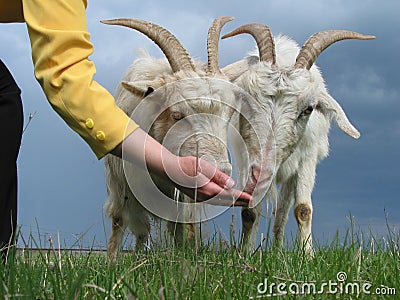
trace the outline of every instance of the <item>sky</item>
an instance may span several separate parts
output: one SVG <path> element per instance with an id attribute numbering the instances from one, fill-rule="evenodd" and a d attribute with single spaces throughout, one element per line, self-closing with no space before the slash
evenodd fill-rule
<path id="1" fill-rule="evenodd" d="M 400 109 L 399 60 L 400 37 L 397 32 L 400 28 L 400 1 L 359 0 L 355 1 L 335 0 L 324 2 L 316 0 L 294 1 L 287 0 L 249 1 L 150 1 L 142 2 L 131 0 L 91 0 L 87 8 L 88 26 L 95 49 L 91 58 L 97 66 L 96 80 L 113 93 L 126 69 L 137 56 L 136 49 L 143 48 L 156 57 L 162 57 L 161 51 L 144 35 L 129 29 L 101 24 L 99 20 L 124 17 L 148 20 L 167 28 L 179 39 L 193 57 L 206 61 L 206 41 L 207 31 L 214 18 L 223 15 L 234 16 L 235 20 L 223 27 L 223 34 L 245 23 L 256 22 L 268 24 L 273 34 L 283 33 L 302 45 L 310 35 L 318 31 L 330 29 L 346 29 L 377 36 L 374 41 L 343 41 L 331 46 L 321 54 L 315 63 L 320 67 L 330 93 L 342 106 L 352 122 L 362 134 L 360 140 L 354 140 L 344 134 L 333 123 L 330 135 L 330 156 L 319 164 L 313 196 L 313 235 L 320 244 L 332 241 L 338 229 L 343 232 L 352 225 L 379 236 L 387 234 L 387 225 L 398 232 L 400 225 L 400 177 L 399 173 L 400 133 Z M 19 176 L 19 204 L 18 219 L 24 239 L 28 241 L 31 233 L 36 237 L 34 246 L 48 246 L 49 235 L 55 242 L 59 234 L 62 246 L 69 247 L 76 243 L 85 246 L 105 247 L 111 224 L 103 212 L 106 195 L 103 161 L 98 161 L 84 141 L 66 125 L 51 108 L 34 77 L 28 36 L 24 24 L 0 24 L 0 56 L 13 74 L 22 91 L 26 129 L 24 133 L 18 162 Z M 224 66 L 243 58 L 256 44 L 247 34 L 220 42 L 220 65 Z M 230 216 L 229 212 L 214 220 L 215 227 L 226 233 L 229 227 Z M 296 229 L 292 211 L 286 236 L 295 235 Z M 260 229 L 265 236 L 270 218 L 266 217 Z M 236 230 L 240 231 L 240 220 L 236 219 Z"/>

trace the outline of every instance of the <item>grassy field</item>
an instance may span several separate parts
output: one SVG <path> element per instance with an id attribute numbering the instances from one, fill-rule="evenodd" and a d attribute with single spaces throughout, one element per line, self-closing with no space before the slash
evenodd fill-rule
<path id="1" fill-rule="evenodd" d="M 316 246 L 314 259 L 307 256 L 293 243 L 282 250 L 272 249 L 269 240 L 253 253 L 241 254 L 232 243 L 220 241 L 194 248 L 185 249 L 172 247 L 149 250 L 140 254 L 122 253 L 117 264 L 109 266 L 105 252 L 90 251 L 86 252 L 66 251 L 55 249 L 40 251 L 19 251 L 13 260 L 9 260 L 5 266 L 0 265 L 0 274 L 1 278 L 0 299 L 253 299 L 263 298 L 296 299 L 400 299 L 400 262 L 399 237 L 389 232 L 388 236 L 379 243 L 373 239 L 361 241 L 360 236 L 350 232 L 344 239 L 338 239 L 327 246 Z"/>

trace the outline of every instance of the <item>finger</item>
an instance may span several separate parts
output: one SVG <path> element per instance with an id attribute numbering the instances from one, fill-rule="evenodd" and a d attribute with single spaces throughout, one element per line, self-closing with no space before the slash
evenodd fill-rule
<path id="1" fill-rule="evenodd" d="M 233 189 L 227 190 L 222 188 L 218 185 L 212 182 L 210 182 L 207 186 L 202 188 L 198 190 L 198 201 L 208 201 L 216 199 L 219 201 L 224 200 L 223 204 L 219 205 L 232 205 L 235 201 L 239 204 L 234 204 L 239 206 L 243 205 L 248 206 L 249 204 L 252 205 L 252 197 L 250 194 L 237 190 Z M 217 206 L 220 202 L 217 202 Z"/>
<path id="2" fill-rule="evenodd" d="M 235 183 L 233 179 L 228 175 L 224 173 L 215 167 L 215 166 L 208 162 L 204 160 L 200 160 L 199 166 L 200 164 L 199 172 L 200 172 L 213 182 L 214 182 L 221 187 L 226 188 L 224 189 L 229 189 L 233 187 Z"/>
<path id="3" fill-rule="evenodd" d="M 249 194 L 245 192 L 239 190 L 233 189 L 228 190 L 224 189 L 218 194 L 218 198 L 219 197 L 223 199 L 232 199 L 232 198 L 236 200 L 246 201 L 248 202 L 252 200 L 252 196 Z"/>
<path id="4" fill-rule="evenodd" d="M 226 198 L 214 197 L 210 199 L 204 202 L 211 205 L 226 206 L 233 206 L 250 207 L 254 207 L 254 203 L 252 197 L 250 200 L 241 198 L 235 199 L 231 197 L 230 199 L 228 198 Z"/>
<path id="5" fill-rule="evenodd" d="M 245 207 L 249 207 L 249 203 L 248 201 L 236 200 L 229 200 L 213 198 L 205 202 L 206 203 L 210 205 L 217 206 L 230 206 L 228 207 L 234 206 Z"/>

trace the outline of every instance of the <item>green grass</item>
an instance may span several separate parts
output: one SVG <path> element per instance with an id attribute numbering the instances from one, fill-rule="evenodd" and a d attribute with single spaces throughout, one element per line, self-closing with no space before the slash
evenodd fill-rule
<path id="1" fill-rule="evenodd" d="M 194 249 L 185 249 L 173 247 L 147 251 L 139 254 L 122 253 L 117 264 L 109 266 L 105 253 L 92 251 L 79 253 L 68 251 L 48 250 L 40 252 L 25 251 L 19 253 L 3 267 L 0 263 L 0 299 L 247 299 L 259 297 L 266 298 L 278 293 L 277 287 L 290 292 L 289 287 L 293 291 L 304 289 L 309 294 L 272 296 L 278 299 L 400 299 L 400 257 L 398 237 L 389 232 L 384 242 L 380 243 L 362 241 L 357 235 L 349 233 L 341 242 L 337 239 L 330 245 L 316 246 L 314 259 L 308 256 L 294 244 L 279 250 L 270 248 L 269 243 L 253 253 L 243 255 L 232 246 L 220 241 Z M 342 282 L 343 293 L 328 294 L 330 284 L 340 283 L 337 278 L 338 272 L 345 272 L 348 278 Z M 363 284 L 371 294 L 360 293 L 357 298 L 356 285 L 361 288 Z M 383 296 L 375 294 L 377 288 L 387 293 L 396 294 Z M 330 290 L 334 291 L 339 287 L 332 285 Z M 315 294 L 323 288 L 323 294 Z"/>

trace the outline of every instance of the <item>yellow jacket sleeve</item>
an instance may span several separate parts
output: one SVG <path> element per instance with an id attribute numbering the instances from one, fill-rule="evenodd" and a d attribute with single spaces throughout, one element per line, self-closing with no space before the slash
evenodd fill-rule
<path id="1" fill-rule="evenodd" d="M 116 106 L 115 101 L 109 92 L 92 79 L 96 71 L 94 64 L 87 58 L 93 53 L 93 46 L 90 42 L 86 21 L 86 0 L 22 0 L 24 17 L 26 22 L 31 43 L 35 75 L 46 95 L 51 105 L 70 127 L 75 131 L 87 142 L 99 159 L 111 151 L 128 135 L 138 127 L 123 111 Z"/>

